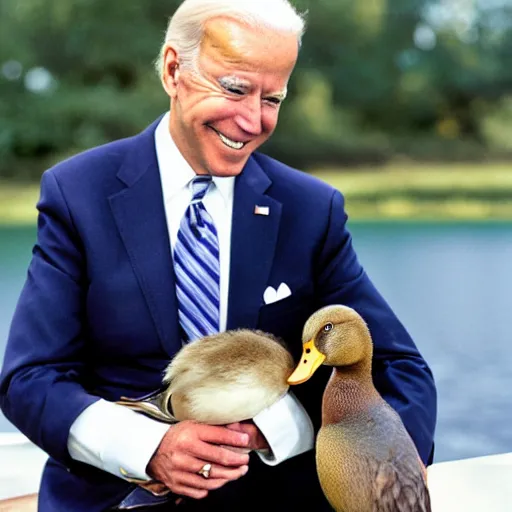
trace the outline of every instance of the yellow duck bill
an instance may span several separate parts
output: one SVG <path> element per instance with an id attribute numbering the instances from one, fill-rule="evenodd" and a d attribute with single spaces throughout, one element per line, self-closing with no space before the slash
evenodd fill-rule
<path id="1" fill-rule="evenodd" d="M 307 381 L 324 361 L 326 356 L 316 349 L 313 339 L 303 345 L 303 352 L 301 360 L 294 371 L 287 380 L 288 385 L 296 385 Z"/>

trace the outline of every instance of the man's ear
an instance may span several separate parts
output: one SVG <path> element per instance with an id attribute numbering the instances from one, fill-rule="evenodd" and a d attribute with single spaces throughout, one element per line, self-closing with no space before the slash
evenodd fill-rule
<path id="1" fill-rule="evenodd" d="M 163 87 L 171 99 L 175 98 L 177 94 L 177 87 L 180 74 L 179 67 L 179 62 L 177 52 L 171 46 L 167 46 L 164 48 L 162 78 L 161 76 Z"/>

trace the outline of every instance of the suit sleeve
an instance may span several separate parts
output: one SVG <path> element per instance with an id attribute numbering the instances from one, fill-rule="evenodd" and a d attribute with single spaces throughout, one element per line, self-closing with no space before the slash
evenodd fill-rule
<path id="1" fill-rule="evenodd" d="M 319 259 L 317 281 L 320 300 L 319 306 L 338 303 L 349 306 L 359 312 L 368 324 L 374 344 L 373 375 L 375 386 L 385 400 L 397 411 L 414 442 L 424 463 L 431 464 L 433 457 L 433 442 L 436 418 L 436 392 L 432 373 L 410 336 L 381 295 L 376 289 L 360 264 L 353 248 L 351 236 L 346 227 L 347 216 L 345 212 L 343 198 L 339 192 L 335 191 L 332 197 L 329 223 Z"/>
<path id="2" fill-rule="evenodd" d="M 76 417 L 99 398 L 89 395 L 82 385 L 87 349 L 83 332 L 87 281 L 84 258 L 70 213 L 57 181 L 51 170 L 47 171 L 42 178 L 40 199 L 38 205 L 38 234 L 26 281 L 17 305 L 10 330 L 0 382 L 0 406 L 6 417 L 30 439 L 52 457 L 66 465 L 72 462 L 67 449 L 67 441 L 70 428 Z"/>

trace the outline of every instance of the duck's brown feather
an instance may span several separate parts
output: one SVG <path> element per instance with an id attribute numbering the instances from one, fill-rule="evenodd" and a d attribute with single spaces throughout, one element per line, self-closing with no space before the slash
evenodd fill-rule
<path id="1" fill-rule="evenodd" d="M 335 423 L 324 424 L 317 437 L 317 468 L 320 481 L 325 494 L 335 510 L 341 512 L 431 512 L 430 500 L 425 478 L 425 471 L 412 441 L 405 429 L 398 414 L 378 395 L 374 395 L 373 402 L 366 402 L 364 407 L 346 407 L 344 415 L 340 414 Z M 332 390 L 328 394 L 327 401 L 336 395 Z"/>
<path id="2" fill-rule="evenodd" d="M 285 395 L 288 390 L 287 380 L 294 367 L 293 358 L 280 341 L 267 333 L 251 330 L 229 331 L 203 338 L 184 347 L 171 362 L 166 372 L 165 381 L 168 385 L 167 394 L 172 397 L 172 407 L 175 415 L 179 420 L 190 419 L 211 424 L 225 424 L 250 419 Z"/>

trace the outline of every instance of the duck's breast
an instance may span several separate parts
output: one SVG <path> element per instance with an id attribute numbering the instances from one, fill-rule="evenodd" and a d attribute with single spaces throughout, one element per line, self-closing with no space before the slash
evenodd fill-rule
<path id="1" fill-rule="evenodd" d="M 335 424 L 322 427 L 317 438 L 317 469 L 321 485 L 327 498 L 336 511 L 349 512 L 378 512 L 387 511 L 414 512 L 430 512 L 430 501 L 426 487 L 423 468 L 415 447 L 399 418 L 393 410 L 385 406 Z"/>

